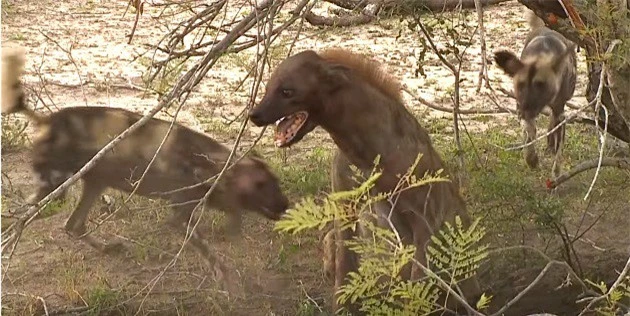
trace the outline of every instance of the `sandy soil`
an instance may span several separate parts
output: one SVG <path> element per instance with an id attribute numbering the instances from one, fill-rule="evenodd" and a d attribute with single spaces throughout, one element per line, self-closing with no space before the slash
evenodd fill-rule
<path id="1" fill-rule="evenodd" d="M 25 315 L 44 311 L 32 296 L 43 297 L 49 309 L 80 308 L 88 302 L 110 306 L 114 302 L 124 303 L 113 314 L 127 314 L 125 308 L 163 315 L 187 314 L 248 315 L 295 315 L 301 312 L 313 314 L 329 309 L 332 284 L 322 277 L 319 243 L 315 235 L 295 237 L 278 235 L 271 230 L 272 224 L 256 216 L 249 217 L 246 222 L 247 232 L 240 241 L 227 241 L 218 228 L 222 221 L 221 214 L 206 215 L 202 221 L 213 239 L 213 246 L 241 275 L 249 296 L 247 300 L 234 301 L 215 289 L 212 281 L 205 276 L 207 269 L 194 251 L 188 249 L 173 268 L 168 269 L 149 294 L 146 287 L 166 265 L 181 244 L 181 236 L 164 225 L 169 213 L 156 201 L 134 199 L 128 208 L 100 227 L 96 234 L 103 238 L 122 238 L 136 244 L 137 248 L 127 256 L 103 256 L 88 246 L 73 240 L 63 232 L 63 225 L 71 210 L 66 207 L 57 214 L 33 223 L 26 232 L 2 282 L 3 313 Z M 174 16 L 166 26 L 159 23 L 160 8 L 147 4 L 138 24 L 132 44 L 127 44 L 127 37 L 133 24 L 134 14 L 130 12 L 123 16 L 128 2 L 85 0 L 56 1 L 52 0 L 28 1 L 3 1 L 2 46 L 23 45 L 28 51 L 26 83 L 41 93 L 44 103 L 54 111 L 59 108 L 84 105 L 121 107 L 144 113 L 157 104 L 157 95 L 142 92 L 142 80 L 151 52 L 147 45 L 156 43 L 168 28 L 179 20 Z M 453 79 L 434 54 L 428 52 L 423 67 L 427 76 L 416 75 L 421 35 L 411 31 L 395 18 L 364 26 L 324 30 L 306 24 L 293 52 L 330 47 L 345 47 L 374 56 L 408 87 L 426 99 L 444 106 L 451 106 L 450 96 Z M 178 119 L 182 124 L 207 132 L 231 146 L 235 139 L 238 123 L 227 126 L 223 124 L 240 113 L 248 102 L 251 79 L 239 91 L 233 89 L 247 72 L 245 66 L 255 52 L 254 48 L 224 58 L 213 68 L 185 106 Z M 518 3 L 510 2 L 491 8 L 485 13 L 488 52 L 504 47 L 519 52 L 528 28 Z M 18 200 L 32 192 L 28 153 L 22 149 L 2 154 L 3 199 L 10 194 L 11 200 Z M 496 108 L 486 95 L 488 90 L 476 91 L 478 71 L 481 65 L 479 45 L 469 48 L 462 70 L 462 108 Z M 551 310 L 562 311 L 566 303 L 552 298 L 574 295 L 574 288 L 559 294 L 553 290 L 558 278 L 551 278 L 536 295 L 525 302 L 512 316 L 547 303 Z M 301 155 L 315 147 L 334 148 L 330 138 L 318 128 L 301 144 L 286 151 L 288 163 L 298 163 Z M 451 114 L 432 110 L 405 94 L 408 107 L 427 125 Z M 482 131 L 492 124 L 514 123 L 514 115 L 501 114 L 487 120 L 465 119 L 469 131 Z M 506 273 L 511 267 L 501 271 L 487 272 L 505 276 L 503 283 L 495 282 L 498 287 L 517 289 L 528 277 Z M 494 65 L 490 65 L 489 76 L 495 86 L 509 87 L 509 80 Z M 273 153 L 271 132 L 267 131 L 262 140 L 263 153 Z M 582 105 L 585 79 L 581 74 L 574 102 Z M 249 124 L 245 143 L 255 138 L 261 129 Z M 288 44 L 296 32 L 294 28 L 285 33 L 279 42 Z M 498 94 L 500 105 L 514 107 L 514 101 Z M 92 213 L 92 221 L 107 215 L 107 207 Z M 238 14 L 238 1 L 230 4 L 228 15 Z M 447 123 L 440 133 L 449 135 L 452 131 Z M 118 192 L 108 192 L 115 198 L 122 197 Z M 24 120 L 20 115 L 8 120 Z M 318 13 L 327 9 L 319 4 Z M 564 275 L 558 270 L 556 276 L 561 279 Z M 580 70 L 583 75 L 585 66 L 581 63 Z M 469 20 L 475 24 L 474 13 Z M 162 113 L 158 117 L 169 118 Z"/>

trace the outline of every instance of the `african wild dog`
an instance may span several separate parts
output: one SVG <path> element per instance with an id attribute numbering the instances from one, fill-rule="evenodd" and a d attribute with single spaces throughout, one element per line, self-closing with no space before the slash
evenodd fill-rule
<path id="1" fill-rule="evenodd" d="M 545 27 L 543 21 L 529 10 L 530 32 L 526 39 L 520 59 L 511 52 L 503 50 L 495 53 L 495 60 L 500 68 L 513 79 L 514 89 L 519 115 L 523 123 L 524 141 L 528 143 L 536 139 L 536 131 L 535 120 L 545 106 L 550 107 L 552 113 L 548 128 L 549 132 L 564 120 L 564 110 L 566 102 L 572 98 L 575 89 L 577 68 L 575 51 L 576 45 L 557 32 Z M 565 128 L 564 124 L 547 136 L 547 150 L 554 154 L 554 161 L 552 169 L 552 176 L 557 177 L 561 171 L 562 157 L 562 150 L 565 134 Z M 524 148 L 524 156 L 527 163 L 531 168 L 537 167 L 539 160 L 534 143 Z"/>
<path id="2" fill-rule="evenodd" d="M 31 153 L 32 167 L 37 179 L 37 190 L 28 200 L 32 203 L 37 203 L 85 165 L 98 151 L 115 137 L 140 119 L 141 115 L 122 109 L 103 107 L 72 107 L 63 109 L 49 115 L 43 115 L 27 107 L 25 95 L 19 82 L 24 62 L 22 53 L 17 51 L 3 51 L 2 68 L 2 109 L 4 113 L 23 113 L 36 123 L 39 133 L 34 139 Z M 137 187 L 136 195 L 163 199 L 171 202 L 174 212 L 171 224 L 186 232 L 186 226 L 192 215 L 193 209 L 204 196 L 213 183 L 203 182 L 218 174 L 223 167 L 230 153 L 228 148 L 207 136 L 175 123 L 171 132 L 144 179 Z M 82 177 L 83 185 L 82 194 L 77 206 L 65 224 L 66 231 L 71 235 L 80 236 L 86 232 L 86 221 L 91 207 L 105 189 L 111 188 L 130 193 L 150 162 L 171 124 L 160 119 L 152 119 L 119 143 Z M 278 220 L 288 207 L 288 200 L 281 190 L 278 179 L 263 161 L 253 156 L 246 156 L 229 168 L 208 199 L 203 202 L 206 206 L 224 211 L 228 218 L 227 232 L 233 236 L 241 232 L 242 211 L 256 212 L 272 220 Z M 117 243 L 105 243 L 87 235 L 80 238 L 101 251 L 117 250 L 121 245 Z M 197 229 L 190 240 L 208 261 L 210 252 L 207 243 Z"/>

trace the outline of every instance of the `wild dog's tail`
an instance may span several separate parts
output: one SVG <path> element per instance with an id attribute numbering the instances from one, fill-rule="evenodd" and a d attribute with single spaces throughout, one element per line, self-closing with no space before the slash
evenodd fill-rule
<path id="1" fill-rule="evenodd" d="M 2 103 L 1 105 L 2 113 L 10 114 L 11 113 L 22 113 L 38 124 L 46 121 L 46 117 L 38 113 L 26 105 L 26 97 L 21 82 L 22 73 L 24 69 L 25 59 L 24 57 L 25 53 L 24 49 L 20 47 L 7 47 L 2 49 L 2 64 L 1 95 Z"/>
<path id="2" fill-rule="evenodd" d="M 526 17 L 531 31 L 533 31 L 543 27 L 545 27 L 545 25 L 544 21 L 540 18 L 531 10 L 527 9 Z"/>

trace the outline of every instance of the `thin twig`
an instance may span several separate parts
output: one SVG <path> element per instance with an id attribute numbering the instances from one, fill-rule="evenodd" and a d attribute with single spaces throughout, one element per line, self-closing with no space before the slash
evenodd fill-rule
<path id="1" fill-rule="evenodd" d="M 419 95 L 411 91 L 411 89 L 405 84 L 402 89 L 403 91 L 407 93 L 419 102 L 424 105 L 430 108 L 435 110 L 444 112 L 453 113 L 454 109 L 452 108 L 441 106 L 425 99 Z M 459 109 L 458 113 L 464 115 L 487 114 L 500 114 L 509 113 L 509 111 L 500 109 L 495 110 L 491 109 Z"/>
<path id="2" fill-rule="evenodd" d="M 482 81 L 486 81 L 486 86 L 489 87 L 490 83 L 488 76 L 487 53 L 486 43 L 485 36 L 485 30 L 483 18 L 483 8 L 480 0 L 474 0 L 474 3 L 477 14 L 478 22 L 478 30 L 480 35 L 480 39 L 481 59 L 482 63 L 481 68 L 479 72 L 478 82 L 476 91 L 479 92 L 481 89 Z"/>
<path id="3" fill-rule="evenodd" d="M 606 157 L 602 158 L 599 158 L 582 162 L 565 173 L 562 174 L 557 178 L 552 181 L 550 188 L 554 188 L 565 182 L 575 176 L 585 171 L 592 169 L 604 167 L 615 167 L 621 169 L 630 170 L 630 159 L 626 158 L 621 158 Z"/>
<path id="4" fill-rule="evenodd" d="M 624 280 L 630 271 L 630 256 L 629 256 L 623 269 L 618 277 L 605 294 L 591 299 L 589 303 L 582 311 L 578 316 L 581 316 L 588 312 L 591 308 L 594 305 L 598 302 L 608 298 L 611 294 Z M 588 299 L 584 299 L 579 302 L 581 302 Z"/>
<path id="5" fill-rule="evenodd" d="M 84 82 L 80 72 L 80 69 L 73 57 L 72 52 L 73 43 L 70 43 L 70 45 L 68 49 L 64 48 L 59 42 L 53 39 L 45 33 L 39 29 L 39 33 L 43 35 L 46 39 L 52 42 L 56 45 L 65 53 L 66 53 L 70 61 L 73 65 L 74 66 L 78 76 L 80 82 Z M 82 86 L 82 89 L 81 89 L 86 106 L 88 105 L 87 96 L 85 92 L 85 90 Z"/>
<path id="6" fill-rule="evenodd" d="M 539 283 L 552 265 L 559 265 L 564 267 L 573 278 L 582 288 L 586 293 L 593 293 L 569 265 L 565 262 L 551 259 L 551 258 L 536 248 L 528 246 L 512 246 L 498 249 L 494 249 L 489 252 L 490 254 L 499 252 L 503 252 L 513 250 L 521 250 L 523 249 L 532 251 L 545 259 L 547 263 L 545 267 L 532 282 L 505 305 L 500 310 L 490 316 L 497 316 L 504 315 L 505 311 L 519 301 L 528 292 Z"/>
<path id="7" fill-rule="evenodd" d="M 592 191 L 593 188 L 598 177 L 600 168 L 604 153 L 607 137 L 609 115 L 608 114 L 608 110 L 602 101 L 602 95 L 604 82 L 606 81 L 606 77 L 608 73 L 608 64 L 602 61 L 601 70 L 600 83 L 596 97 L 596 104 L 595 108 L 594 115 L 599 115 L 599 108 L 603 109 L 605 114 L 604 131 L 600 131 L 599 126 L 599 120 L 595 117 L 595 122 L 597 130 L 600 134 L 600 146 L 598 166 L 590 186 L 584 198 L 585 201 Z M 605 54 L 610 55 L 616 46 L 622 42 L 619 40 L 612 41 Z M 578 18 L 579 21 L 579 15 Z"/>

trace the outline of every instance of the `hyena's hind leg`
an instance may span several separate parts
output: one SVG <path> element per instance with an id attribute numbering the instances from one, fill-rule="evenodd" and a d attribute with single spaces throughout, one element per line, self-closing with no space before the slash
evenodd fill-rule
<path id="1" fill-rule="evenodd" d="M 561 124 L 564 120 L 564 112 L 559 112 L 553 111 L 549 123 L 548 132 L 558 127 L 555 131 L 551 132 L 547 137 L 547 151 L 553 154 L 554 156 L 552 171 L 552 175 L 555 179 L 560 175 L 563 159 L 563 149 L 565 137 L 565 124 Z"/>
<path id="2" fill-rule="evenodd" d="M 536 139 L 537 129 L 536 131 L 535 119 L 531 118 L 532 119 L 522 119 L 523 136 L 524 140 L 524 144 L 528 144 Z M 524 146 L 523 152 L 526 162 L 530 168 L 534 168 L 538 167 L 539 160 L 534 143 Z"/>
<path id="3" fill-rule="evenodd" d="M 66 232 L 72 236 L 80 239 L 99 251 L 107 253 L 115 252 L 119 252 L 124 249 L 124 245 L 120 242 L 116 242 L 106 243 L 99 240 L 93 236 L 87 235 L 86 222 L 91 208 L 107 186 L 102 185 L 98 179 L 84 178 L 82 194 L 76 208 L 66 222 L 65 227 Z"/>

